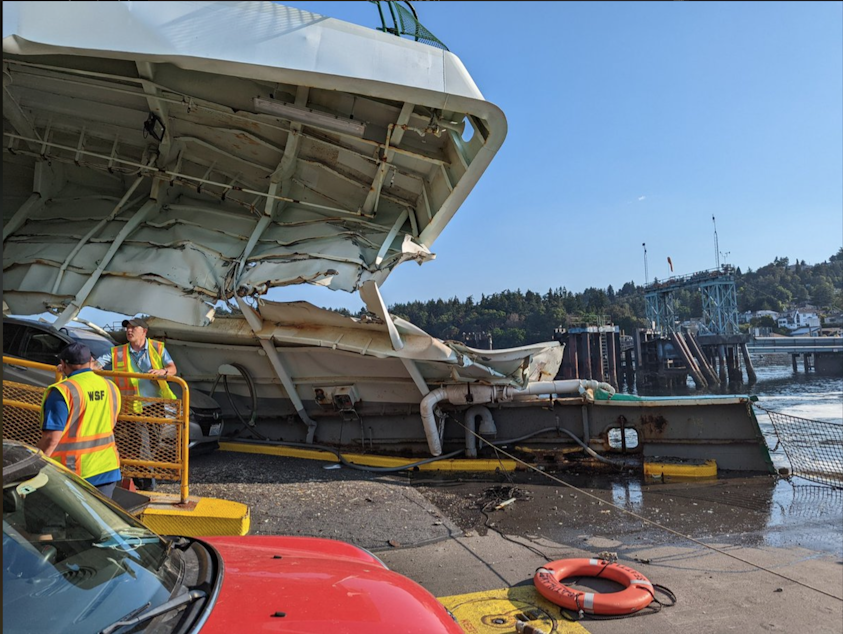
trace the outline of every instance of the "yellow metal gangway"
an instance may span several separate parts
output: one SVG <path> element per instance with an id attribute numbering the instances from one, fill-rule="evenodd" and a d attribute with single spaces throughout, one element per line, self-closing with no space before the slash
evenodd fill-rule
<path id="1" fill-rule="evenodd" d="M 182 398 L 176 400 L 123 395 L 121 410 L 114 431 L 123 477 L 153 478 L 180 482 L 180 502 L 185 504 L 189 495 L 188 476 L 189 444 L 189 389 L 184 380 L 177 377 L 161 377 L 145 374 L 105 371 L 95 371 L 100 375 L 108 378 L 121 377 L 173 382 L 182 387 Z M 3 411 L 3 437 L 36 446 L 41 438 L 41 404 L 47 387 L 9 380 L 9 372 L 4 372 L 2 397 Z M 55 366 L 4 356 L 4 368 L 24 368 L 41 372 L 41 378 L 51 384 L 61 380 L 62 376 Z M 50 374 L 56 379 L 50 381 Z"/>

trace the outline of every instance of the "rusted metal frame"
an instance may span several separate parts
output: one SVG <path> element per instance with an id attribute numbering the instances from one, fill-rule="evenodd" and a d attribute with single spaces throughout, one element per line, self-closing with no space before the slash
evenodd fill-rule
<path id="1" fill-rule="evenodd" d="M 67 322 L 76 317 L 84 306 L 87 299 L 108 265 L 129 235 L 135 231 L 139 225 L 149 217 L 158 213 L 161 207 L 161 203 L 155 200 L 148 200 L 132 217 L 115 238 L 111 246 L 100 262 L 98 266 L 74 298 L 57 318 L 53 325 L 57 329 L 63 327 Z"/>
<path id="2" fill-rule="evenodd" d="M 392 157 L 390 149 L 390 143 L 398 147 L 403 137 L 403 130 L 401 126 L 406 126 L 413 111 L 414 104 L 405 101 L 395 124 L 389 123 L 383 147 L 379 149 L 378 165 L 375 177 L 362 207 L 363 213 L 377 213 L 380 194 L 384 180 L 389 169 Z M 395 133 L 396 139 L 392 138 Z"/>

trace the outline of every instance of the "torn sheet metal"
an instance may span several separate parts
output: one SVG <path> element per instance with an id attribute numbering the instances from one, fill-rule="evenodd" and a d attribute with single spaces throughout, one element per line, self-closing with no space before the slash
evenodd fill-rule
<path id="1" fill-rule="evenodd" d="M 489 165 L 507 133 L 502 111 L 485 100 L 457 57 L 447 51 L 270 2 L 52 3 L 4 2 L 3 42 L 4 60 L 4 296 L 13 313 L 30 314 L 52 309 L 66 322 L 84 306 L 131 314 L 143 312 L 191 325 L 208 324 L 216 301 L 264 294 L 272 287 L 306 283 L 354 293 L 369 280 L 380 285 L 398 264 L 432 260 L 431 246 Z"/>
<path id="2" fill-rule="evenodd" d="M 563 347 L 556 341 L 504 350 L 476 350 L 455 342 L 440 340 L 398 318 L 394 321 L 404 345 L 395 350 L 387 324 L 381 319 L 361 319 L 349 317 L 302 302 L 283 303 L 263 302 L 257 307 L 264 326 L 256 334 L 243 317 L 220 317 L 207 327 L 192 327 L 160 319 L 150 319 L 150 336 L 166 338 L 181 371 L 189 381 L 190 368 L 195 368 L 194 380 L 206 380 L 217 371 L 208 354 L 212 352 L 229 363 L 242 363 L 259 379 L 272 377 L 267 361 L 257 353 L 260 339 L 270 339 L 286 358 L 293 359 L 294 376 L 306 383 L 305 376 L 317 377 L 328 383 L 343 379 L 358 382 L 388 377 L 402 381 L 413 388 L 408 402 L 418 402 L 420 397 L 400 361 L 412 360 L 427 383 L 477 382 L 522 387 L 528 383 L 555 376 L 561 363 Z M 269 391 L 265 396 L 278 398 L 278 393 Z M 318 364 L 318 372 L 307 368 Z M 391 360 L 398 363 L 382 363 Z"/>

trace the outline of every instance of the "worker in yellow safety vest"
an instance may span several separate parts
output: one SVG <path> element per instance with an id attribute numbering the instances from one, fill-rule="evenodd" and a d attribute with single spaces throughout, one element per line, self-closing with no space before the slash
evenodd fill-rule
<path id="1" fill-rule="evenodd" d="M 121 406 L 121 396 L 114 383 L 94 373 L 90 349 L 85 344 L 73 343 L 60 351 L 58 369 L 66 378 L 46 388 L 41 404 L 42 436 L 38 446 L 45 454 L 85 479 L 108 497 L 112 496 L 115 486 L 121 479 L 119 458 L 114 437 L 114 429 Z"/>
<path id="2" fill-rule="evenodd" d="M 103 369 L 121 372 L 151 374 L 157 376 L 175 376 L 177 368 L 162 342 L 147 338 L 148 324 L 143 318 L 132 318 L 121 323 L 125 329 L 128 344 L 112 347 L 110 351 L 97 359 L 97 364 Z M 116 383 L 123 397 L 141 397 L 171 399 L 177 399 L 166 381 L 153 381 L 134 378 L 116 377 Z M 160 426 L 140 423 L 135 430 L 141 435 L 135 440 L 140 443 L 143 454 L 141 459 L 150 460 L 154 457 L 150 446 L 157 445 Z M 154 490 L 156 480 L 149 478 L 137 479 L 138 488 Z M 135 414 L 141 414 L 145 405 L 141 400 L 132 399 L 132 408 Z"/>

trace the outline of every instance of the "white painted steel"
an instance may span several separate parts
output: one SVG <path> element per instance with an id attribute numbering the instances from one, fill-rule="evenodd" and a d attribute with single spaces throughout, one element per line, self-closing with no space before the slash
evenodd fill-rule
<path id="1" fill-rule="evenodd" d="M 309 283 L 354 293 L 368 280 L 380 285 L 399 264 L 433 260 L 430 248 L 501 147 L 507 122 L 498 107 L 486 102 L 458 58 L 447 51 L 274 3 L 256 2 L 171 2 L 167 3 L 5 2 L 3 27 L 5 147 L 4 184 L 4 297 L 12 313 L 33 314 L 52 308 L 72 315 L 85 304 L 129 315 L 154 309 L 158 316 L 192 325 L 207 325 L 213 318 L 212 304 L 217 300 L 264 293 L 273 286 Z M 141 179 L 141 200 L 110 216 L 132 180 Z M 133 227 L 125 223 L 150 198 L 160 203 L 160 212 Z M 144 133 L 143 123 L 151 111 L 161 118 L 165 130 L 161 143 Z M 254 100 L 284 102 L 297 113 L 261 114 Z M 102 270 L 104 250 L 124 228 L 129 230 Z M 325 129 L 329 122 L 352 121 L 345 133 Z M 466 118 L 476 132 L 468 142 L 461 139 Z M 47 162 L 53 185 L 43 186 Z"/>

